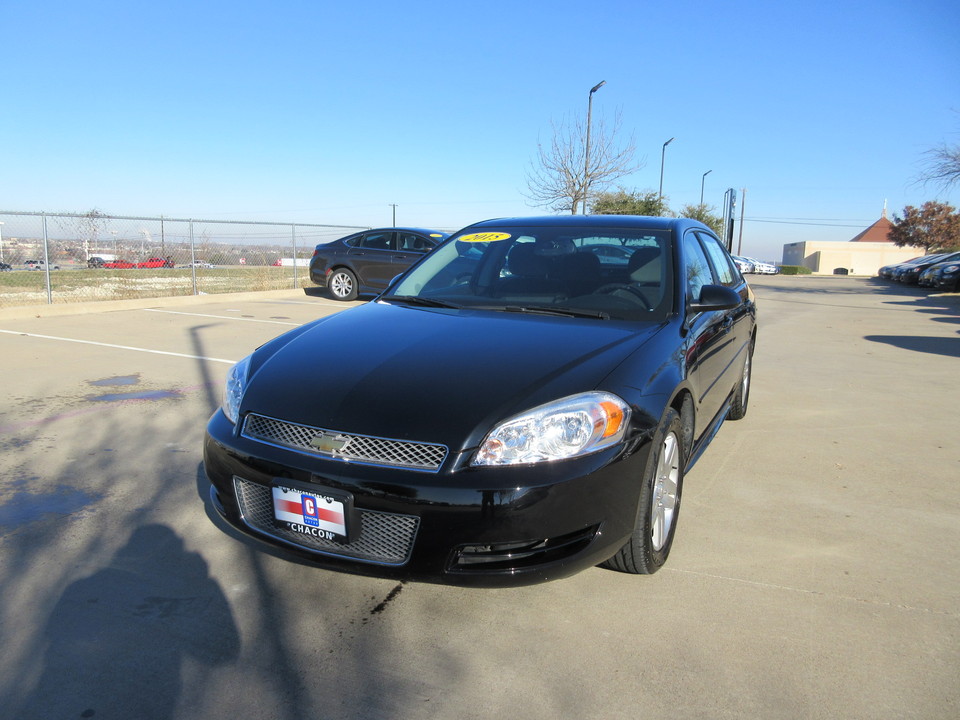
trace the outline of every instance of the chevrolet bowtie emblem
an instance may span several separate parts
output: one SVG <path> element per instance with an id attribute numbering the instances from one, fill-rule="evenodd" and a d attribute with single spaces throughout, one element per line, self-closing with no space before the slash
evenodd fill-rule
<path id="1" fill-rule="evenodd" d="M 320 432 L 310 440 L 310 445 L 319 451 L 325 453 L 334 454 L 342 452 L 350 442 L 349 438 L 343 435 L 333 435 Z"/>

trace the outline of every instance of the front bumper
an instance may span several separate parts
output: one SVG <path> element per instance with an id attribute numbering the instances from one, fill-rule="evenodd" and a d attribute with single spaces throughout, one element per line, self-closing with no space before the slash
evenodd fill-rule
<path id="1" fill-rule="evenodd" d="M 954 290 L 960 288 L 960 274 L 956 273 L 941 273 L 936 278 L 934 284 L 938 289 Z"/>
<path id="2" fill-rule="evenodd" d="M 237 435 L 234 426 L 218 411 L 208 424 L 203 456 L 214 506 L 229 523 L 246 534 L 321 567 L 383 577 L 476 586 L 505 586 L 531 584 L 567 576 L 608 559 L 625 543 L 634 529 L 642 475 L 649 444 L 637 441 L 629 452 L 621 447 L 570 460 L 523 467 L 466 467 L 458 457 L 450 457 L 437 473 L 341 462 L 264 444 Z M 273 522 L 272 486 L 283 483 L 322 493 L 326 490 L 349 498 L 353 530 L 347 543 L 307 534 L 292 526 Z"/>

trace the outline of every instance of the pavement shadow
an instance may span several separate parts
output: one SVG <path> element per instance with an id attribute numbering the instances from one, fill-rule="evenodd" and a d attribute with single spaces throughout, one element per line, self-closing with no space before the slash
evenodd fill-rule
<path id="1" fill-rule="evenodd" d="M 173 717 L 181 692 L 181 666 L 188 657 L 206 669 L 236 661 L 241 642 L 230 607 L 218 583 L 209 576 L 207 564 L 199 554 L 186 551 L 182 539 L 166 525 L 150 524 L 137 528 L 104 568 L 67 586 L 54 607 L 38 639 L 45 644 L 42 674 L 16 718 L 93 717 L 115 717 L 165 720 Z M 122 673 L 123 682 L 115 680 Z"/>
<path id="2" fill-rule="evenodd" d="M 887 344 L 902 349 L 916 352 L 960 358 L 960 338 L 944 337 L 892 336 L 877 335 L 869 335 L 864 338 L 869 341 Z"/>

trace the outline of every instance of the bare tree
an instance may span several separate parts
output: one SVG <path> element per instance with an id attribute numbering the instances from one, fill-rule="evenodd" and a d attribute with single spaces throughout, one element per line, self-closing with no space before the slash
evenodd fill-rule
<path id="1" fill-rule="evenodd" d="M 621 114 L 617 112 L 612 128 L 608 129 L 603 119 L 594 121 L 591 128 L 589 167 L 585 167 L 585 147 L 586 129 L 584 120 L 578 118 L 571 123 L 566 121 L 558 126 L 551 121 L 553 133 L 549 147 L 539 142 L 537 156 L 527 173 L 528 199 L 538 206 L 546 207 L 556 212 L 569 212 L 573 214 L 586 207 L 592 194 L 604 190 L 617 180 L 643 167 L 644 162 L 634 162 L 635 144 L 631 135 L 622 147 L 616 143 L 616 137 L 622 124 Z"/>
<path id="2" fill-rule="evenodd" d="M 945 142 L 940 145 L 926 152 L 926 169 L 920 174 L 920 180 L 924 183 L 937 185 L 945 190 L 960 181 L 960 145 L 950 146 Z"/>

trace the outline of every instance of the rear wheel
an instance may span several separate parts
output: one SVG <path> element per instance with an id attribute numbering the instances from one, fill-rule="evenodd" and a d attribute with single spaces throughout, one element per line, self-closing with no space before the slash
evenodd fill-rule
<path id="1" fill-rule="evenodd" d="M 356 276 L 351 271 L 344 268 L 336 269 L 328 278 L 328 287 L 331 294 L 335 299 L 343 301 L 351 301 L 356 299 L 358 293 Z"/>
<path id="2" fill-rule="evenodd" d="M 680 415 L 670 408 L 656 433 L 643 477 L 640 498 L 640 506 L 633 534 L 626 544 L 612 557 L 604 563 L 607 567 L 634 574 L 652 574 L 662 567 L 668 557 L 674 537 L 679 512 L 683 477 L 684 455 L 682 441 L 683 428 Z"/>

